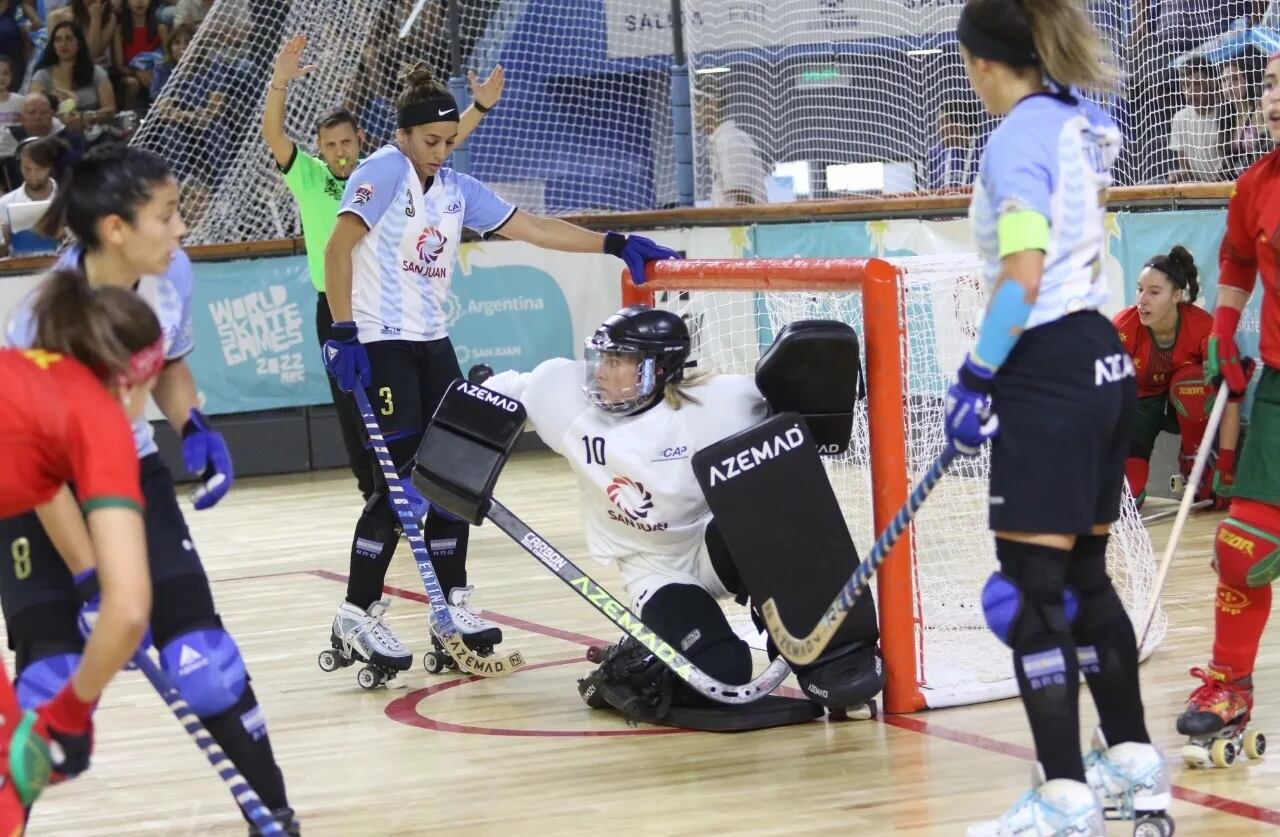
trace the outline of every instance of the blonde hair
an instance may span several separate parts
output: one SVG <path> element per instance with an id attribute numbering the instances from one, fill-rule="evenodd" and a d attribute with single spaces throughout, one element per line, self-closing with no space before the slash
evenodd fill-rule
<path id="1" fill-rule="evenodd" d="M 665 385 L 663 396 L 668 406 L 674 410 L 679 410 L 684 403 L 701 404 L 696 396 L 692 395 L 688 390 L 706 384 L 714 377 L 714 373 L 709 371 L 698 371 L 685 376 L 681 380 L 669 382 Z"/>
<path id="2" fill-rule="evenodd" d="M 1103 40 L 1080 0 L 1019 0 L 1025 12 L 1037 53 L 1047 74 L 1061 84 L 1093 91 L 1106 92 L 1116 89 L 1120 76 L 1113 53 Z"/>

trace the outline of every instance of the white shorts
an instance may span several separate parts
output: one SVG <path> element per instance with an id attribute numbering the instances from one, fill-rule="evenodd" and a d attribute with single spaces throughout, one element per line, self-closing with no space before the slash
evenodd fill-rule
<path id="1" fill-rule="evenodd" d="M 662 587 L 671 584 L 683 584 L 701 587 L 718 600 L 731 596 L 713 567 L 707 547 L 704 542 L 694 555 L 683 558 L 643 555 L 618 559 L 619 570 L 628 594 L 631 598 L 631 607 L 638 615 L 651 595 Z"/>

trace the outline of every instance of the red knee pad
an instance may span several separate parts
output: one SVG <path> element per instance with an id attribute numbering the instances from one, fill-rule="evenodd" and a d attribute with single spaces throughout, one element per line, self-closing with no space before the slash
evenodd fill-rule
<path id="1" fill-rule="evenodd" d="M 1174 373 L 1170 380 L 1169 400 L 1174 409 L 1181 434 L 1181 450 L 1184 455 L 1195 455 L 1206 429 L 1214 394 L 1205 378 L 1203 367 L 1199 364 L 1191 364 L 1181 368 Z"/>
<path id="2" fill-rule="evenodd" d="M 1219 524 L 1215 538 L 1215 563 L 1221 583 L 1236 589 L 1268 587 L 1280 574 L 1280 507 L 1248 499 L 1236 499 L 1232 502 L 1230 516 Z"/>
<path id="3" fill-rule="evenodd" d="M 1145 492 L 1149 474 L 1149 461 L 1140 457 L 1132 456 L 1127 458 L 1125 466 L 1126 479 L 1131 493 L 1135 498 L 1140 509 L 1145 498 Z"/>

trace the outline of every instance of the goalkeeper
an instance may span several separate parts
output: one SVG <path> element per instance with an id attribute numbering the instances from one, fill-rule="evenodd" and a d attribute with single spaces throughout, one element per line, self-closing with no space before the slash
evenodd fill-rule
<path id="1" fill-rule="evenodd" d="M 316 137 L 319 157 L 304 152 L 285 132 L 287 85 L 316 69 L 315 65 L 302 65 L 301 57 L 308 38 L 299 33 L 285 42 L 276 58 L 267 94 L 262 126 L 263 135 L 288 187 L 295 197 L 301 219 L 310 277 L 317 291 L 316 332 L 321 347 L 331 336 L 332 319 L 324 290 L 324 250 L 335 224 L 348 177 L 359 162 L 364 135 L 351 111 L 339 108 L 323 114 L 317 122 Z M 333 379 L 327 375 L 350 466 L 366 501 L 374 491 L 373 462 L 366 452 L 362 423 L 351 397 L 340 392 Z M 482 83 L 471 73 L 472 106 L 462 114 L 458 130 L 458 143 L 463 142 L 502 95 L 505 73 L 500 65 Z"/>

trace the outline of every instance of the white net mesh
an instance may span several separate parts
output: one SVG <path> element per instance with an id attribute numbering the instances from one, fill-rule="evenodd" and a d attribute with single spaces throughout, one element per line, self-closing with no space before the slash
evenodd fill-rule
<path id="1" fill-rule="evenodd" d="M 921 509 L 914 523 L 913 551 L 919 657 L 918 679 L 930 707 L 964 704 L 1016 694 L 1010 655 L 985 625 L 980 602 L 982 587 L 996 565 L 993 541 L 988 531 L 986 495 L 989 461 L 986 453 L 975 459 L 958 459 Z M 907 400 L 907 444 L 910 476 L 913 483 L 944 448 L 942 401 L 952 372 L 972 345 L 984 307 L 978 258 L 895 258 L 894 263 L 905 271 L 905 321 L 907 336 L 904 388 Z M 862 338 L 863 320 L 860 293 L 696 292 L 661 295 L 658 303 L 688 316 L 700 368 L 729 373 L 751 373 L 760 354 L 784 324 L 799 319 L 834 319 L 852 324 Z M 872 516 L 868 421 L 865 401 L 859 403 L 849 454 L 827 460 L 827 470 L 860 554 L 866 556 L 876 534 Z M 1152 593 L 1156 570 L 1150 539 L 1126 491 L 1121 519 L 1113 528 L 1108 559 L 1110 573 L 1131 616 L 1138 620 Z M 1142 653 L 1149 654 L 1164 637 L 1167 619 L 1160 611 Z"/>

